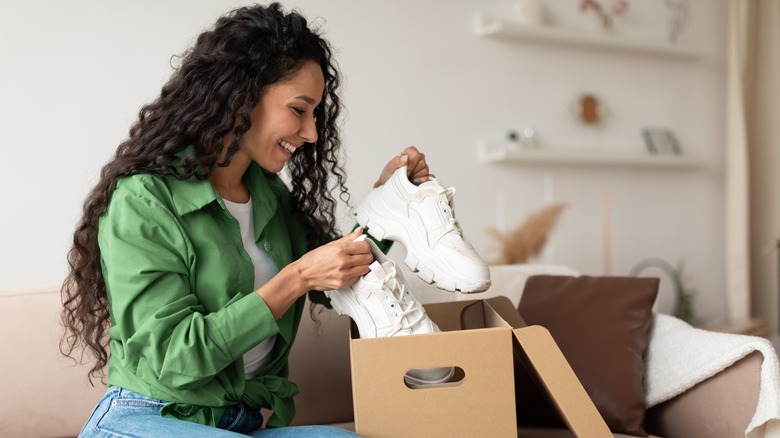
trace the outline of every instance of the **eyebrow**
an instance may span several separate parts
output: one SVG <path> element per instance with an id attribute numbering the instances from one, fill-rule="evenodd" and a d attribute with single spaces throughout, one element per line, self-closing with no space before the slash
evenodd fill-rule
<path id="1" fill-rule="evenodd" d="M 294 96 L 295 99 L 299 99 L 304 101 L 311 105 L 313 105 L 315 104 L 315 100 L 312 98 L 308 96 L 304 95 Z"/>

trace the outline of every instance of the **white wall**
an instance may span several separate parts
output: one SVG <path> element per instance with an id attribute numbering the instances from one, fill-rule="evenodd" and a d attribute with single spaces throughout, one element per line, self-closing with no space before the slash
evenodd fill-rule
<path id="1" fill-rule="evenodd" d="M 441 183 L 457 187 L 457 214 L 468 238 L 487 259 L 495 255 L 496 245 L 484 230 L 499 223 L 512 227 L 552 198 L 569 203 L 542 261 L 569 265 L 586 274 L 604 274 L 603 245 L 604 198 L 610 197 L 611 274 L 624 275 L 644 257 L 661 257 L 672 263 L 685 259 L 692 286 L 698 290 L 696 305 L 701 318 L 714 321 L 725 316 L 722 175 L 713 171 L 489 165 L 477 162 L 476 144 L 481 140 L 501 140 L 508 130 L 532 124 L 547 147 L 643 150 L 639 129 L 647 124 L 672 127 L 686 151 L 719 161 L 723 148 L 726 2 L 693 0 L 691 22 L 680 42 L 700 47 L 707 54 L 692 60 L 491 40 L 475 37 L 471 27 L 475 12 L 510 17 L 511 0 L 418 1 L 302 0 L 287 2 L 321 25 L 336 49 L 345 79 L 344 98 L 348 111 L 343 132 L 349 158 L 349 185 L 356 200 L 368 191 L 385 161 L 411 143 L 423 150 Z M 4 2 L 0 16 L 0 136 L 5 164 L 0 183 L 5 201 L 0 230 L 0 290 L 58 282 L 65 276 L 65 256 L 82 201 L 102 165 L 125 136 L 140 106 L 154 97 L 170 72 L 169 58 L 182 50 L 221 13 L 244 2 L 142 0 L 133 2 L 86 0 L 49 2 Z M 615 32 L 627 35 L 664 38 L 669 13 L 663 0 L 631 2 L 629 15 L 617 19 Z M 569 108 L 581 91 L 597 92 L 609 112 L 600 130 L 587 129 L 578 123 Z M 576 0 L 547 1 L 556 24 L 587 31 L 594 16 L 580 14 Z"/>

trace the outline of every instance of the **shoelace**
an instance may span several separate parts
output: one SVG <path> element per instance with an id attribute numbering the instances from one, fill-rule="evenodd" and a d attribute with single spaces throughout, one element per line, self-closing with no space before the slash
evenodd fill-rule
<path id="1" fill-rule="evenodd" d="M 440 187 L 436 192 L 439 198 L 439 204 L 441 209 L 448 221 L 446 225 L 445 234 L 453 230 L 462 236 L 462 231 L 457 220 L 454 215 L 454 196 L 457 190 L 453 187 L 447 187 L 449 188 Z"/>
<path id="2" fill-rule="evenodd" d="M 424 319 L 425 314 L 414 306 L 415 302 L 410 292 L 411 302 L 406 303 L 403 297 L 407 294 L 406 285 L 396 280 L 397 268 L 393 261 L 388 261 L 387 263 L 391 265 L 389 273 L 380 280 L 381 287 L 390 291 L 390 295 L 385 295 L 385 298 L 390 304 L 391 309 L 399 308 L 395 315 L 398 319 L 396 324 L 394 333 L 403 329 L 410 329 L 420 323 Z M 407 319 L 407 325 L 402 323 L 404 317 L 411 315 L 416 310 L 419 316 L 411 322 Z"/>

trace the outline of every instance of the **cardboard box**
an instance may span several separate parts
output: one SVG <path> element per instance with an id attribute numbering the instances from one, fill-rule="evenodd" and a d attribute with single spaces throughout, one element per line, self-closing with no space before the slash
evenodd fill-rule
<path id="1" fill-rule="evenodd" d="M 470 437 L 479 436 L 504 437 L 517 436 L 514 372 L 516 360 L 522 361 L 524 366 L 547 393 L 570 430 L 578 437 L 596 438 L 613 436 L 547 330 L 539 326 L 527 326 L 507 297 L 498 297 L 490 299 L 429 304 L 425 306 L 428 315 L 442 329 L 442 333 L 369 339 L 360 339 L 353 324 L 350 343 L 353 396 L 356 431 L 365 437 Z M 413 389 L 405 385 L 404 374 L 411 369 L 445 367 L 456 367 L 456 374 L 450 382 Z"/>

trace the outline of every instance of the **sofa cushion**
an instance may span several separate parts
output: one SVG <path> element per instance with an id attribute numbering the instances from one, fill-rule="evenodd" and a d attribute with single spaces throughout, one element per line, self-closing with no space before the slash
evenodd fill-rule
<path id="1" fill-rule="evenodd" d="M 648 341 L 648 331 L 652 318 L 652 307 L 657 294 L 659 280 L 655 278 L 568 276 L 541 275 L 529 277 L 517 309 L 529 325 L 541 325 L 548 329 L 612 432 L 646 437 L 644 424 L 646 407 L 644 396 L 644 356 Z M 560 425 L 561 421 L 542 399 L 543 395 L 526 384 L 518 396 L 518 420 L 521 424 Z M 527 377 L 518 376 L 518 385 L 522 386 Z"/>
<path id="2" fill-rule="evenodd" d="M 59 340 L 63 332 L 59 317 L 62 305 L 58 286 L 48 286 L 34 289 L 0 292 L 0 331 L 3 335 L 1 347 L 4 359 L 0 362 L 0 373 L 3 377 L 3 397 L 0 397 L 0 436 L 19 437 L 23 436 L 50 437 L 77 436 L 106 388 L 99 380 L 95 380 L 93 387 L 87 379 L 91 364 L 80 364 L 62 355 L 59 350 Z"/>

